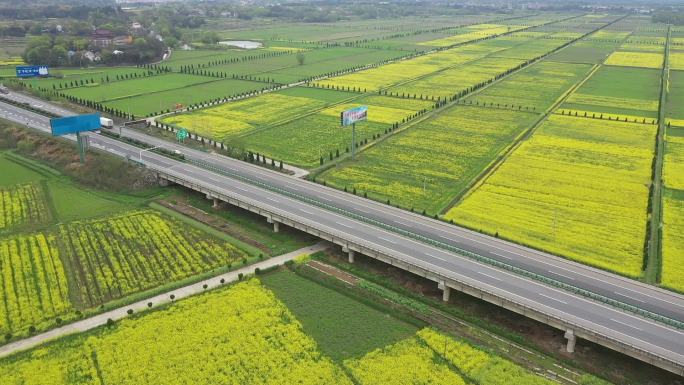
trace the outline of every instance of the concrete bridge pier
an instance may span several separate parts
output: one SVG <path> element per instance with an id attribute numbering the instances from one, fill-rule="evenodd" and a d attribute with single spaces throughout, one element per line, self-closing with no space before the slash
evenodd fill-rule
<path id="1" fill-rule="evenodd" d="M 348 259 L 349 263 L 354 263 L 355 259 L 355 252 L 352 250 L 347 247 L 349 246 L 343 246 L 342 249 L 343 252 L 348 253 Z"/>
<path id="2" fill-rule="evenodd" d="M 450 296 L 450 292 L 451 288 L 448 287 L 445 282 L 441 282 L 439 283 L 438 284 L 438 288 L 443 291 L 443 298 L 442 298 L 444 302 L 449 302 Z"/>
<path id="3" fill-rule="evenodd" d="M 279 231 L 279 222 L 274 220 L 272 221 L 273 225 L 273 231 L 276 233 L 280 232 Z"/>
<path id="4" fill-rule="evenodd" d="M 568 340 L 567 341 L 566 352 L 570 353 L 574 353 L 576 341 L 576 337 L 573 330 L 572 329 L 568 329 L 565 333 L 564 337 Z"/>

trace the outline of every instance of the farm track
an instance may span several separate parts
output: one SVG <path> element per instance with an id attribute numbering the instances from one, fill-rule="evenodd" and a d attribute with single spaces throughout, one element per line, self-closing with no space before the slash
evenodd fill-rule
<path id="1" fill-rule="evenodd" d="M 668 24 L 667 36 L 665 46 L 665 52 L 661 78 L 661 93 L 659 102 L 658 119 L 658 129 L 655 146 L 655 159 L 653 168 L 653 172 L 650 209 L 649 216 L 650 221 L 648 227 L 646 257 L 644 276 L 645 281 L 649 283 L 660 283 L 662 272 L 662 251 L 663 187 L 662 180 L 665 146 L 664 142 L 665 138 L 665 107 L 668 93 L 669 71 L 669 51 L 671 36 L 671 28 Z"/>

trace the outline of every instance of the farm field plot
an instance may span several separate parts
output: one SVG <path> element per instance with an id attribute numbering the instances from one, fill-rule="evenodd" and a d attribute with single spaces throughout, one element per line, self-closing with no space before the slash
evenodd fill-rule
<path id="1" fill-rule="evenodd" d="M 664 182 L 668 187 L 684 191 L 684 128 L 676 128 L 672 127 L 667 130 L 665 149 L 665 158 L 663 172 L 663 176 Z"/>
<path id="2" fill-rule="evenodd" d="M 397 343 L 388 347 L 374 351 L 357 360 L 347 360 L 344 364 L 359 384 L 364 385 L 405 384 L 465 385 L 466 383 L 460 375 L 450 369 L 431 348 L 422 344 L 418 338 L 412 338 Z"/>
<path id="3" fill-rule="evenodd" d="M 465 50 L 460 48 L 453 49 L 429 54 L 415 58 L 399 61 L 378 67 L 357 72 L 316 82 L 316 85 L 325 87 L 329 86 L 334 87 L 349 87 L 366 90 L 371 92 L 383 88 L 405 81 L 429 74 L 446 68 L 460 64 L 486 56 L 486 53 L 482 52 L 470 53 Z"/>
<path id="4" fill-rule="evenodd" d="M 128 77 L 129 78 L 135 75 L 142 76 L 148 71 L 143 69 L 134 67 L 91 67 L 93 68 L 70 69 L 52 69 L 52 75 L 57 77 L 25 79 L 22 82 L 35 88 L 44 88 L 50 90 L 54 87 L 59 89 L 60 85 L 64 88 L 78 87 L 87 81 L 90 83 L 103 83 L 107 82 L 107 77 L 112 82 Z"/>
<path id="5" fill-rule="evenodd" d="M 669 65 L 671 69 L 676 70 L 684 70 L 684 51 L 675 50 L 671 50 L 669 53 Z"/>
<path id="6" fill-rule="evenodd" d="M 26 184 L 40 181 L 45 178 L 44 176 L 33 170 L 27 168 L 13 161 L 4 151 L 0 151 L 0 168 L 3 172 L 0 178 L 0 188 L 8 188 L 20 184 Z"/>
<path id="7" fill-rule="evenodd" d="M 0 233 L 14 229 L 19 226 L 40 224 L 44 223 L 50 219 L 50 211 L 48 208 L 45 193 L 41 185 L 36 183 L 16 185 L 7 188 L 0 186 Z"/>
<path id="8" fill-rule="evenodd" d="M 234 96 L 238 94 L 263 89 L 269 85 L 265 83 L 253 81 L 230 79 L 225 79 L 216 81 L 194 85 L 177 89 L 164 91 L 148 94 L 120 99 L 103 103 L 103 105 L 140 116 L 144 116 L 162 111 L 173 110 L 176 104 L 181 104 L 185 106 L 213 99 Z"/>
<path id="9" fill-rule="evenodd" d="M 564 93 L 583 78 L 592 67 L 586 64 L 569 64 L 544 61 L 526 68 L 507 78 L 468 98 L 467 100 L 487 105 L 508 106 L 520 106 L 524 109 L 533 110 L 541 112 L 552 106 L 555 101 Z"/>
<path id="10" fill-rule="evenodd" d="M 684 190 L 666 190 L 663 199 L 663 251 L 662 274 L 661 285 L 683 292 L 684 292 Z"/>
<path id="11" fill-rule="evenodd" d="M 406 51 L 392 50 L 383 50 L 367 48 L 345 47 L 334 47 L 332 48 L 324 48 L 303 52 L 304 62 L 300 65 L 296 54 L 278 56 L 261 59 L 211 67 L 211 70 L 240 75 L 251 75 L 270 78 L 277 82 L 287 83 L 306 78 L 317 76 L 339 70 L 378 62 L 406 55 Z"/>
<path id="12" fill-rule="evenodd" d="M 359 96 L 358 94 L 324 89 L 297 87 L 224 104 L 191 112 L 186 114 L 174 115 L 164 118 L 162 122 L 185 128 L 192 132 L 218 140 L 224 140 L 232 136 L 245 133 L 267 125 L 297 117 L 328 105 Z"/>
<path id="13" fill-rule="evenodd" d="M 439 39 L 419 43 L 419 44 L 437 47 L 445 47 L 457 44 L 471 41 L 485 38 L 504 33 L 516 31 L 527 27 L 525 26 L 516 25 L 510 26 L 491 24 L 482 24 L 480 25 L 476 25 L 464 28 L 462 33 Z"/>
<path id="14" fill-rule="evenodd" d="M 242 261 L 247 257 L 246 253 L 228 243 L 210 237 L 196 229 L 185 227 L 180 222 L 166 218 L 153 211 L 143 211 L 125 213 L 121 215 L 98 220 L 75 222 L 60 226 L 59 234 L 65 243 L 65 253 L 76 282 L 79 292 L 75 295 L 80 303 L 89 307 L 104 303 L 110 300 L 223 266 Z"/>
<path id="15" fill-rule="evenodd" d="M 86 383 L 129 384 L 143 385 L 181 383 L 202 385 L 207 384 L 333 384 L 348 385 L 352 384 L 341 369 L 319 352 L 313 339 L 305 334 L 293 314 L 255 279 L 181 301 L 163 310 L 155 311 L 138 318 L 120 321 L 115 328 L 106 328 L 54 342 L 43 347 L 0 360 L 0 377 L 8 384 L 21 384 L 32 379 L 53 385 L 73 385 Z"/>
<path id="16" fill-rule="evenodd" d="M 574 114 L 576 111 L 580 117 L 586 112 L 589 117 L 593 116 L 623 120 L 626 118 L 630 121 L 636 120 L 641 123 L 645 118 L 647 123 L 657 118 L 659 95 L 660 71 L 655 69 L 636 68 L 609 66 L 603 66 L 597 71 L 578 89 L 571 95 L 556 113 L 561 112 Z M 629 82 L 623 81 L 630 78 Z"/>
<path id="17" fill-rule="evenodd" d="M 500 151 L 508 145 L 540 115 L 533 113 L 459 105 L 451 108 L 431 119 L 422 122 L 366 150 L 354 162 L 348 161 L 322 174 L 319 179 L 325 180 L 330 185 L 350 189 L 355 188 L 383 201 L 387 199 L 406 208 L 424 209 L 432 215 L 447 207 L 454 197 L 463 191 L 471 180 L 484 170 Z"/>
<path id="18" fill-rule="evenodd" d="M 509 49 L 498 52 L 492 56 L 505 58 L 525 60 L 529 60 L 547 53 L 568 42 L 565 40 L 549 38 L 540 38 L 516 46 Z"/>
<path id="19" fill-rule="evenodd" d="M 601 63 L 617 48 L 619 43 L 615 42 L 599 42 L 588 40 L 590 41 L 580 41 L 552 55 L 548 60 L 563 62 L 597 64 Z"/>
<path id="20" fill-rule="evenodd" d="M 599 31 L 598 31 L 589 38 L 592 40 L 622 40 L 628 37 L 632 32 L 630 31 L 618 30 L 604 29 Z"/>
<path id="21" fill-rule="evenodd" d="M 426 77 L 390 88 L 388 91 L 401 94 L 414 95 L 426 95 L 429 97 L 438 97 L 447 98 L 461 91 L 469 89 L 479 83 L 492 79 L 497 75 L 501 74 L 524 63 L 524 60 L 487 57 L 482 59 L 453 68 L 447 69 Z"/>
<path id="22" fill-rule="evenodd" d="M 246 57 L 256 56 L 274 51 L 268 48 L 267 48 L 252 50 L 230 49 L 216 51 L 218 50 L 190 50 L 186 51 L 180 50 L 176 50 L 172 51 L 170 58 L 164 62 L 164 66 L 167 66 L 174 71 L 180 70 L 181 66 L 188 66 L 192 65 L 197 66 L 207 64 L 211 62 L 220 62 L 220 61 Z"/>
<path id="23" fill-rule="evenodd" d="M 553 115 L 501 165 L 483 184 L 447 213 L 445 217 L 471 228 L 493 234 L 595 266 L 637 278 L 641 273 L 646 225 L 655 126 Z"/>
<path id="24" fill-rule="evenodd" d="M 32 326 L 39 327 L 72 309 L 68 294 L 67 280 L 64 268 L 60 259 L 60 252 L 54 235 L 48 235 L 41 233 L 33 233 L 0 238 L 0 273 L 2 284 L 0 288 L 0 332 L 3 336 L 9 333 L 17 333 Z"/>
<path id="25" fill-rule="evenodd" d="M 322 75 L 336 71 L 345 70 L 350 68 L 368 65 L 405 56 L 408 52 L 399 50 L 383 49 L 385 50 L 374 50 L 367 52 L 353 53 L 347 56 L 315 62 L 307 63 L 309 53 L 304 53 L 305 61 L 303 65 L 290 66 L 272 71 L 265 72 L 260 74 L 272 79 L 276 82 L 281 83 L 293 83 L 308 78 Z"/>
<path id="26" fill-rule="evenodd" d="M 684 127 L 684 71 L 676 70 L 671 70 L 669 74 L 668 92 L 666 97 L 665 106 L 665 110 L 666 124 L 679 127 Z M 672 51 L 670 54 L 670 63 L 672 63 Z"/>
<path id="27" fill-rule="evenodd" d="M 361 303 L 335 290 L 323 286 L 289 271 L 276 272 L 262 277 L 263 284 L 275 294 L 288 308 L 301 323 L 305 333 L 315 339 L 321 352 L 339 362 L 345 359 L 362 356 L 367 353 L 410 337 L 418 330 L 414 325 L 390 316 L 377 309 Z"/>
<path id="28" fill-rule="evenodd" d="M 356 126 L 356 142 L 371 139 L 373 135 L 384 133 L 395 123 L 400 123 L 403 119 L 407 119 L 421 110 L 432 108 L 433 102 L 411 99 L 404 99 L 374 95 L 367 95 L 348 103 L 326 108 L 316 113 L 279 125 L 275 125 L 263 130 L 259 130 L 240 138 L 240 142 L 250 151 L 258 152 L 274 159 L 279 159 L 303 167 L 313 167 L 319 165 L 320 156 L 327 159 L 330 153 L 345 153 L 347 148 L 351 148 L 351 131 L 349 127 L 345 128 L 340 127 L 340 114 L 343 110 L 362 105 L 369 106 L 368 120 Z"/>
<path id="29" fill-rule="evenodd" d="M 532 373 L 513 363 L 474 347 L 464 342 L 453 339 L 432 329 L 423 329 L 417 333 L 419 338 L 436 353 L 458 370 L 463 373 L 469 382 L 484 385 L 512 384 L 539 385 L 551 385 L 556 383 Z"/>
<path id="30" fill-rule="evenodd" d="M 618 51 L 611 54 L 605 62 L 608 65 L 633 67 L 656 68 L 662 68 L 664 57 L 664 53 L 646 52 Z"/>
<path id="31" fill-rule="evenodd" d="M 186 87 L 201 83 L 205 83 L 218 80 L 216 78 L 186 74 L 169 73 L 167 74 L 120 81 L 115 82 L 75 88 L 64 91 L 65 94 L 78 98 L 99 102 L 104 102 L 119 99 Z"/>
<path id="32" fill-rule="evenodd" d="M 23 60 L 20 55 L 23 53 L 27 40 L 25 37 L 4 37 L 0 39 L 0 66 L 5 65 L 19 65 L 23 64 Z"/>

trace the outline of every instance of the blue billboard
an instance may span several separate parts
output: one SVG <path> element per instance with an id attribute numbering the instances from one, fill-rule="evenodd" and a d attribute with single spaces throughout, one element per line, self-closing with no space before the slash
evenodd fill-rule
<path id="1" fill-rule="evenodd" d="M 366 106 L 362 106 L 354 108 L 345 111 L 341 113 L 341 126 L 347 126 L 355 123 L 358 121 L 365 120 L 367 119 L 368 107 Z"/>
<path id="2" fill-rule="evenodd" d="M 55 118 L 50 120 L 51 131 L 53 136 L 60 136 L 70 134 L 74 134 L 85 131 L 92 131 L 100 128 L 100 114 L 85 114 L 87 115 L 82 115 L 59 118 Z"/>
<path id="3" fill-rule="evenodd" d="M 24 78 L 42 76 L 46 76 L 50 73 L 47 66 L 16 66 L 16 73 L 17 77 Z"/>

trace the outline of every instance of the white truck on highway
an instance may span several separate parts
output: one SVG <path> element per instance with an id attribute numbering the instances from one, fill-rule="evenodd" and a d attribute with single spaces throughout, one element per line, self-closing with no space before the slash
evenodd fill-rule
<path id="1" fill-rule="evenodd" d="M 101 117 L 100 118 L 100 123 L 103 128 L 113 129 L 114 128 L 114 124 L 112 119 Z"/>

